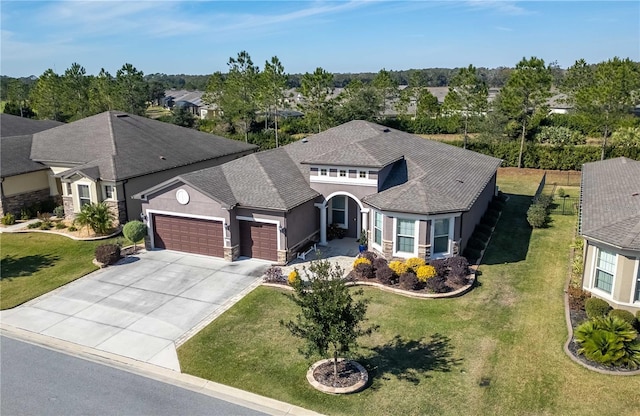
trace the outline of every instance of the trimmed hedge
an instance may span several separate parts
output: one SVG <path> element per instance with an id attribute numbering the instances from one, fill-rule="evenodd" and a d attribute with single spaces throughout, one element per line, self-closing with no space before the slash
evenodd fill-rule
<path id="1" fill-rule="evenodd" d="M 116 244 L 104 244 L 97 247 L 95 251 L 95 257 L 98 262 L 107 265 L 115 264 L 121 257 L 120 246 Z"/>
<path id="2" fill-rule="evenodd" d="M 601 299 L 597 298 L 590 298 L 585 300 L 585 311 L 589 319 L 606 316 L 612 308 L 607 302 Z"/>
<path id="3" fill-rule="evenodd" d="M 618 309 L 614 309 L 609 312 L 609 316 L 619 318 L 627 322 L 633 326 L 635 326 L 637 321 L 636 322 L 636 317 L 631 312 L 624 310 Z"/>

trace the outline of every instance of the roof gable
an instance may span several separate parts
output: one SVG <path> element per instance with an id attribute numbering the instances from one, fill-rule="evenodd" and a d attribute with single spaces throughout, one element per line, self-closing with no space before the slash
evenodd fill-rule
<path id="1" fill-rule="evenodd" d="M 2 137 L 0 140 L 0 177 L 7 177 L 47 169 L 47 166 L 29 159 L 32 142 L 32 135 L 23 135 L 21 136 Z"/>
<path id="2" fill-rule="evenodd" d="M 0 137 L 21 136 L 28 135 L 55 127 L 62 125 L 64 124 L 61 122 L 50 120 L 36 120 L 4 113 L 0 113 Z"/>

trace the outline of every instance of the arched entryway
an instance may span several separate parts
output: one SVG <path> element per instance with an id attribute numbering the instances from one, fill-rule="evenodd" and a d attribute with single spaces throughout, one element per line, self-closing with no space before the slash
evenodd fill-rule
<path id="1" fill-rule="evenodd" d="M 368 230 L 368 215 L 369 209 L 364 207 L 361 201 L 354 195 L 343 191 L 339 191 L 328 195 L 323 203 L 315 204 L 320 211 L 320 244 L 326 244 L 327 238 L 327 227 L 334 224 L 345 230 L 345 237 L 357 239 L 363 229 Z"/>

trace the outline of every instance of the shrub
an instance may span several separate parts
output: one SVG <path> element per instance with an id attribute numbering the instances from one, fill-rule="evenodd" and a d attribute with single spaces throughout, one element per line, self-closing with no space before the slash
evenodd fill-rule
<path id="1" fill-rule="evenodd" d="M 530 206 L 527 212 L 527 220 L 531 227 L 536 228 L 542 228 L 546 224 L 547 220 L 547 212 L 543 205 L 537 203 Z"/>
<path id="2" fill-rule="evenodd" d="M 606 316 L 612 308 L 607 302 L 601 299 L 597 298 L 590 298 L 585 301 L 585 311 L 589 319 Z"/>
<path id="3" fill-rule="evenodd" d="M 31 219 L 31 214 L 27 208 L 23 208 L 22 210 L 21 208 L 20 219 L 24 221 Z"/>
<path id="4" fill-rule="evenodd" d="M 476 231 L 472 234 L 474 238 L 479 240 L 486 246 L 487 242 L 488 243 L 490 235 L 480 231 Z"/>
<path id="5" fill-rule="evenodd" d="M 573 286 L 569 286 L 567 291 L 568 295 L 569 305 L 570 309 L 577 311 L 585 309 L 585 303 L 591 296 L 589 292 L 583 290 L 582 288 Z"/>
<path id="6" fill-rule="evenodd" d="M 60 221 L 58 222 L 56 222 L 55 228 L 58 229 L 65 229 L 67 227 L 66 224 Z"/>
<path id="7" fill-rule="evenodd" d="M 136 243 L 141 240 L 146 236 L 147 232 L 147 225 L 138 220 L 134 220 L 126 223 L 122 230 L 124 237 L 129 241 L 134 243 L 134 250 L 136 247 Z"/>
<path id="8" fill-rule="evenodd" d="M 630 325 L 635 326 L 636 324 L 636 317 L 631 312 L 624 310 L 618 309 L 614 309 L 609 312 L 608 316 L 612 317 L 616 317 L 623 320 L 624 321 L 629 323 Z"/>
<path id="9" fill-rule="evenodd" d="M 537 204 L 541 205 L 546 211 L 549 208 L 553 201 L 553 196 L 544 194 L 539 196 L 537 203 Z"/>
<path id="10" fill-rule="evenodd" d="M 27 226 L 28 229 L 36 229 L 41 227 L 43 223 L 40 221 L 35 221 L 37 222 L 32 223 Z"/>
<path id="11" fill-rule="evenodd" d="M 374 259 L 373 264 L 375 270 L 379 270 L 377 269 L 388 267 L 388 263 L 386 259 L 382 257 L 378 257 Z"/>
<path id="12" fill-rule="evenodd" d="M 300 281 L 300 275 L 296 268 L 289 273 L 287 280 L 289 284 L 289 285 L 293 286 L 298 282 Z"/>
<path id="13" fill-rule="evenodd" d="M 426 288 L 431 291 L 435 293 L 446 293 L 449 289 L 446 283 L 446 278 L 439 276 L 435 276 L 435 277 L 428 279 L 425 283 Z"/>
<path id="14" fill-rule="evenodd" d="M 399 283 L 400 287 L 406 290 L 413 290 L 417 289 L 419 281 L 416 275 L 411 272 L 405 272 L 400 275 L 399 279 Z"/>
<path id="15" fill-rule="evenodd" d="M 419 267 L 424 266 L 426 263 L 424 259 L 413 257 L 414 258 L 410 258 L 405 261 L 405 265 L 415 273 Z"/>
<path id="16" fill-rule="evenodd" d="M 490 202 L 489 206 L 489 210 L 490 209 L 497 212 L 501 212 L 504 207 L 505 203 L 499 199 L 495 198 Z"/>
<path id="17" fill-rule="evenodd" d="M 11 213 L 6 213 L 0 220 L 0 222 L 4 225 L 11 225 L 15 224 L 15 216 Z"/>
<path id="18" fill-rule="evenodd" d="M 437 276 L 444 277 L 448 274 L 448 267 L 447 260 L 445 259 L 435 259 L 437 260 L 432 260 L 430 261 L 430 265 L 434 267 Z"/>
<path id="19" fill-rule="evenodd" d="M 476 225 L 474 232 L 480 232 L 484 234 L 490 235 L 492 231 L 492 228 L 489 226 L 485 224 L 479 223 L 481 224 Z"/>
<path id="20" fill-rule="evenodd" d="M 373 265 L 374 260 L 378 257 L 373 252 L 369 251 L 365 251 L 359 255 L 359 256 L 368 259 Z"/>
<path id="21" fill-rule="evenodd" d="M 276 283 L 283 284 L 287 282 L 287 280 L 284 276 L 281 268 L 276 266 L 270 266 L 265 272 L 264 276 L 263 281 L 269 283 Z"/>
<path id="22" fill-rule="evenodd" d="M 50 221 L 42 221 L 44 222 L 40 222 L 40 226 L 39 229 L 43 230 L 47 230 L 51 229 L 53 225 L 52 224 Z"/>
<path id="23" fill-rule="evenodd" d="M 371 278 L 375 277 L 374 269 L 372 265 L 369 263 L 359 263 L 354 269 L 357 274 L 362 278 Z"/>
<path id="24" fill-rule="evenodd" d="M 89 227 L 97 234 L 106 234 L 112 227 L 115 216 L 106 203 L 100 203 L 96 204 L 92 203 L 83 206 L 80 212 L 76 215 L 75 222 L 79 225 Z"/>
<path id="25" fill-rule="evenodd" d="M 53 213 L 56 217 L 60 218 L 64 218 L 65 216 L 64 206 L 60 205 L 59 205 L 54 208 Z"/>
<path id="26" fill-rule="evenodd" d="M 475 237 L 473 237 L 468 241 L 467 246 L 467 247 L 472 249 L 481 250 L 480 251 L 485 248 L 486 244 L 481 240 Z"/>
<path id="27" fill-rule="evenodd" d="M 483 224 L 491 228 L 492 228 L 496 225 L 497 221 L 497 218 L 490 216 L 484 215 L 481 219 L 481 224 Z"/>
<path id="28" fill-rule="evenodd" d="M 104 244 L 97 247 L 95 251 L 95 257 L 97 261 L 101 263 L 106 265 L 110 265 L 116 263 L 121 257 L 120 246 L 116 244 Z"/>
<path id="29" fill-rule="evenodd" d="M 471 247 L 466 247 L 463 253 L 466 258 L 472 263 L 474 263 L 479 259 L 481 255 L 481 251 L 477 249 L 469 248 Z"/>
<path id="30" fill-rule="evenodd" d="M 422 265 L 417 268 L 416 272 L 416 276 L 419 281 L 424 283 L 425 282 L 429 279 L 435 277 L 437 274 L 435 267 L 434 267 L 430 265 Z"/>
<path id="31" fill-rule="evenodd" d="M 359 257 L 354 261 L 352 266 L 354 269 L 357 268 L 358 265 L 363 264 L 372 265 L 372 262 L 368 259 L 364 257 Z"/>
<path id="32" fill-rule="evenodd" d="M 469 274 L 469 262 L 465 257 L 461 256 L 455 256 L 450 258 L 446 262 L 450 269 L 449 273 L 449 277 L 458 284 L 462 284 L 466 283 L 467 277 Z"/>
<path id="33" fill-rule="evenodd" d="M 68 230 L 72 232 L 74 232 L 78 230 L 77 227 L 73 226 L 75 225 L 70 225 L 72 226 L 69 226 Z"/>
<path id="34" fill-rule="evenodd" d="M 376 268 L 375 273 L 376 277 L 380 283 L 387 285 L 391 285 L 395 283 L 395 275 L 393 271 L 389 266 L 385 264 L 384 266 Z"/>
<path id="35" fill-rule="evenodd" d="M 612 316 L 594 318 L 578 326 L 575 332 L 575 340 L 579 347 L 577 352 L 590 360 L 607 366 L 624 367 L 635 369 L 640 366 L 640 343 L 637 339 L 637 333 L 629 323 L 619 318 Z"/>
<path id="36" fill-rule="evenodd" d="M 408 271 L 408 267 L 407 266 L 404 262 L 395 260 L 390 262 L 389 263 L 388 265 L 395 274 L 399 276 L 407 272 Z"/>

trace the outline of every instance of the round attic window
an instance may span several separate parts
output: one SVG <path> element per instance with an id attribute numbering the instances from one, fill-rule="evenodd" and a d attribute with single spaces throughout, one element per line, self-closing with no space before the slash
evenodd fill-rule
<path id="1" fill-rule="evenodd" d="M 186 190 L 182 189 L 179 189 L 176 193 L 176 198 L 179 204 L 185 205 L 189 202 L 190 198 L 189 195 Z"/>

